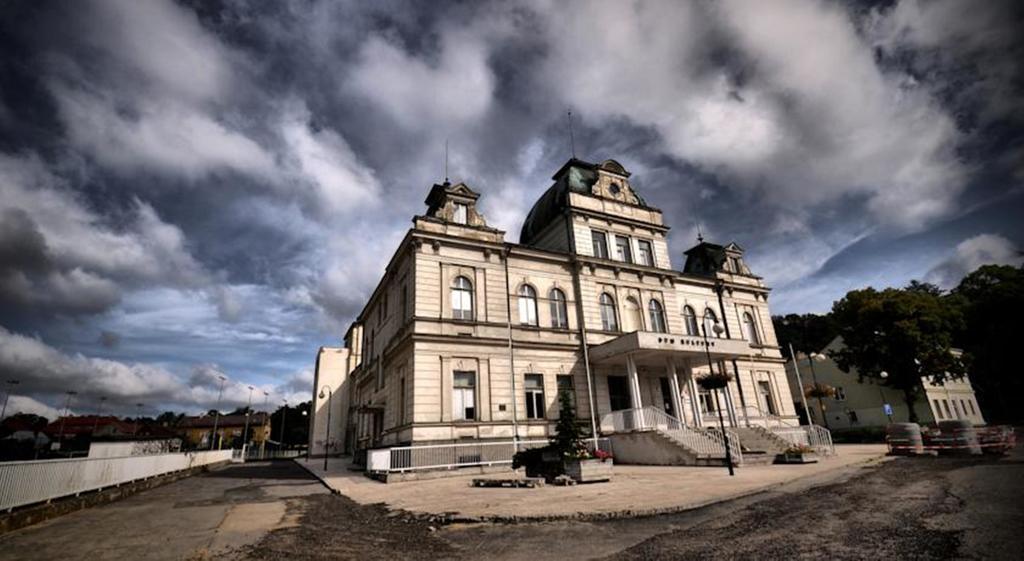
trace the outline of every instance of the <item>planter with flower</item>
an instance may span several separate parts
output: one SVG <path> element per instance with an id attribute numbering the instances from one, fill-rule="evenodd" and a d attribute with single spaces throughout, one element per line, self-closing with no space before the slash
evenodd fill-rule
<path id="1" fill-rule="evenodd" d="M 732 379 L 730 374 L 722 372 L 712 372 L 697 378 L 697 383 L 702 389 L 710 391 L 725 388 Z"/>
<path id="2" fill-rule="evenodd" d="M 599 449 L 591 451 L 586 444 L 573 406 L 568 394 L 564 393 L 560 395 L 560 411 L 555 435 L 548 446 L 516 453 L 513 458 L 513 468 L 525 467 L 527 476 L 532 477 L 543 477 L 550 482 L 560 475 L 566 475 L 578 482 L 585 483 L 611 480 L 613 460 L 611 453 Z"/>
<path id="3" fill-rule="evenodd" d="M 803 444 L 796 444 L 791 446 L 782 453 L 777 456 L 776 463 L 791 464 L 798 464 L 817 463 L 818 459 L 816 451 L 812 448 Z"/>

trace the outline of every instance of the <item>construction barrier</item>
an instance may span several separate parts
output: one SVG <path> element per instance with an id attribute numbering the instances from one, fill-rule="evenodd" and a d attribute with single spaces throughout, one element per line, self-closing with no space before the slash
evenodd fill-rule
<path id="1" fill-rule="evenodd" d="M 900 423 L 901 427 L 887 432 L 886 441 L 891 455 L 906 455 L 929 454 L 954 455 L 1007 454 L 1015 445 L 1015 430 L 1009 426 L 967 427 L 960 425 L 946 425 L 945 430 L 940 429 L 919 428 L 919 434 L 907 426 L 911 423 Z"/>

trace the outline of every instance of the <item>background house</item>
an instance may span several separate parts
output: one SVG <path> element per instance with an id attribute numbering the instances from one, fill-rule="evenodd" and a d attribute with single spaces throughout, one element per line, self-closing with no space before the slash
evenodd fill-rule
<path id="1" fill-rule="evenodd" d="M 178 432 L 185 440 L 186 445 L 192 448 L 240 448 L 246 441 L 251 446 L 263 445 L 269 439 L 271 432 L 270 415 L 263 412 L 256 412 L 249 415 L 242 414 L 220 415 L 205 415 L 194 417 L 186 417 L 178 424 Z M 213 439 L 214 426 L 216 426 L 216 439 Z M 248 426 L 247 438 L 242 436 Z"/>

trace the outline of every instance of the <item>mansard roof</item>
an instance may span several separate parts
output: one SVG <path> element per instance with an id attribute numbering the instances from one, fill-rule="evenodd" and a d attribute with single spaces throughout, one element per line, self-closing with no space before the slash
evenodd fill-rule
<path id="1" fill-rule="evenodd" d="M 538 235 L 556 218 L 563 213 L 568 203 L 569 193 L 574 192 L 592 196 L 592 188 L 598 179 L 598 169 L 627 178 L 631 175 L 618 161 L 609 159 L 597 164 L 571 158 L 551 177 L 555 182 L 536 202 L 524 222 L 520 235 L 520 243 L 528 245 Z M 631 191 L 641 206 L 648 206 L 645 200 L 635 191 Z"/>

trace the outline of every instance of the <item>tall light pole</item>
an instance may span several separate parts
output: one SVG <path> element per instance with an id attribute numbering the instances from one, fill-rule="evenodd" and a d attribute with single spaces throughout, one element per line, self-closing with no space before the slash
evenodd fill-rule
<path id="1" fill-rule="evenodd" d="M 826 360 L 824 356 L 818 353 L 811 353 L 808 358 L 812 374 L 812 379 L 816 390 L 821 390 L 820 389 L 816 375 L 814 364 L 815 361 L 821 361 Z M 823 419 L 824 426 L 827 430 L 830 428 L 825 410 L 825 407 L 823 403 L 823 399 L 820 391 L 818 391 L 817 399 L 819 405 L 819 409 Z"/>
<path id="2" fill-rule="evenodd" d="M 220 382 L 215 411 L 215 418 L 210 445 L 211 450 L 213 447 L 213 441 L 217 440 L 217 449 L 221 449 L 221 439 L 219 439 L 217 431 L 218 427 L 220 413 L 219 409 L 221 404 L 221 400 L 225 382 L 227 378 L 223 375 L 218 375 Z"/>
<path id="3" fill-rule="evenodd" d="M 133 432 L 133 436 L 136 436 L 138 431 L 139 426 L 139 422 L 143 405 L 143 403 L 136 403 L 137 415 L 135 420 Z"/>
<path id="4" fill-rule="evenodd" d="M 727 466 L 730 476 L 734 476 L 734 471 L 728 435 L 724 426 L 724 419 L 722 413 L 717 390 L 714 394 L 715 404 L 720 423 L 720 429 L 722 433 Z M 707 322 L 702 320 L 702 332 L 704 341 L 704 345 L 709 367 L 709 373 L 713 375 L 714 373 L 713 363 L 711 358 L 707 333 Z M 720 336 L 724 329 L 715 321 L 712 329 L 716 334 Z M 723 370 L 723 380 L 725 374 Z"/>
<path id="5" fill-rule="evenodd" d="M 806 393 L 803 386 L 801 376 L 796 357 L 792 344 L 790 342 L 789 348 L 791 359 L 793 363 L 800 392 L 801 401 L 804 410 L 808 425 L 814 425 L 810 417 L 809 410 L 806 400 Z"/>
<path id="6" fill-rule="evenodd" d="M 260 442 L 260 454 L 261 460 L 264 456 L 266 442 L 270 435 L 265 433 L 264 433 L 262 438 Z M 264 410 L 264 415 L 268 415 L 267 414 L 269 399 L 269 392 L 263 391 L 265 397 Z M 268 420 L 265 416 L 264 421 Z M 261 428 L 261 433 L 263 432 Z"/>
<path id="7" fill-rule="evenodd" d="M 8 388 L 3 404 L 2 411 L 0 414 L 0 420 L 5 419 L 8 401 L 12 392 L 13 386 L 18 385 L 21 381 L 14 379 L 10 379 L 6 381 Z"/>
<path id="8" fill-rule="evenodd" d="M 283 400 L 284 406 L 282 413 L 281 425 L 280 434 L 280 447 L 283 451 L 285 444 L 284 440 L 285 438 L 285 423 L 287 414 L 288 406 L 287 399 Z"/>
<path id="9" fill-rule="evenodd" d="M 325 397 L 325 388 L 327 392 L 326 396 L 328 400 L 327 407 L 327 420 L 325 441 L 324 448 L 324 470 L 326 475 L 328 467 L 328 456 L 330 440 L 331 414 L 332 397 L 333 393 L 331 387 L 328 385 L 324 385 L 319 392 L 319 398 L 322 399 Z"/>
<path id="10" fill-rule="evenodd" d="M 91 435 L 92 439 L 95 439 L 96 432 L 98 429 L 98 423 L 103 409 L 103 405 L 107 398 L 104 396 L 99 397 L 99 403 Z"/>
<path id="11" fill-rule="evenodd" d="M 881 382 L 878 386 L 880 397 L 884 413 L 887 415 L 890 425 L 893 421 L 892 415 L 886 407 L 887 404 L 882 389 Z M 888 378 L 888 373 L 885 371 L 880 371 L 879 376 L 883 381 Z"/>
<path id="12" fill-rule="evenodd" d="M 249 394 L 247 406 L 245 416 L 245 421 L 243 433 L 243 441 L 242 446 L 244 451 L 246 450 L 248 441 L 248 429 L 250 417 L 252 400 L 252 393 L 255 387 L 251 386 L 247 386 L 249 390 Z"/>
<path id="13" fill-rule="evenodd" d="M 62 440 L 65 423 L 66 418 L 70 411 L 70 404 L 74 395 L 77 395 L 77 392 L 68 390 L 66 393 L 67 395 L 65 407 L 65 412 L 63 416 L 62 414 L 58 437 L 58 450 L 62 445 Z"/>

